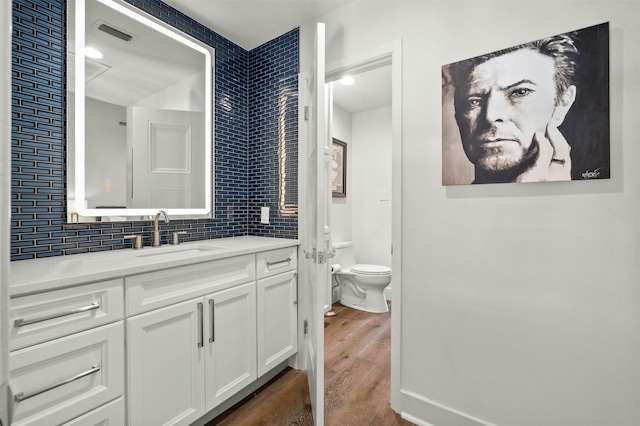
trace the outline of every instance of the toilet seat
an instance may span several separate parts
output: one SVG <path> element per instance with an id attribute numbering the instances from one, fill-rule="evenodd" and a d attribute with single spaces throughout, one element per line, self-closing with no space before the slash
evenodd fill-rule
<path id="1" fill-rule="evenodd" d="M 392 271 L 391 268 L 384 266 L 380 265 L 362 264 L 358 264 L 351 267 L 351 272 L 356 273 L 362 275 L 376 276 L 385 275 L 390 275 Z"/>

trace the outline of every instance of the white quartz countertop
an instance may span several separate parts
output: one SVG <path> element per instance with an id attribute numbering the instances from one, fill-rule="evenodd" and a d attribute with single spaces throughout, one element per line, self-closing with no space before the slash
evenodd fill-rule
<path id="1" fill-rule="evenodd" d="M 92 282 L 117 278 L 175 267 L 189 265 L 207 261 L 254 253 L 299 245 L 299 240 L 249 236 L 244 236 L 183 243 L 177 246 L 165 245 L 158 247 L 145 246 L 142 250 L 130 249 L 52 257 L 48 258 L 16 261 L 10 262 L 10 296 L 14 297 Z"/>

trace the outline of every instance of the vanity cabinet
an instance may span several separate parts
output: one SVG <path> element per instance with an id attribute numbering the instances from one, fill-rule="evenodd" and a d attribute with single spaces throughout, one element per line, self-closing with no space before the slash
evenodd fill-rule
<path id="1" fill-rule="evenodd" d="M 102 281 L 91 271 L 94 281 L 83 282 L 75 259 L 66 285 L 52 285 L 46 289 L 38 281 L 39 289 L 13 294 L 10 303 L 10 381 L 15 397 L 14 424 L 18 426 L 48 426 L 53 424 L 70 426 L 119 425 L 190 425 L 207 417 L 211 418 L 252 392 L 276 374 L 297 351 L 297 246 L 262 250 L 251 247 L 252 242 L 284 245 L 275 239 L 240 238 L 236 254 L 170 266 L 164 260 L 142 268 L 137 267 L 136 257 L 125 261 L 135 265 L 99 274 Z"/>
<path id="2" fill-rule="evenodd" d="M 121 278 L 79 286 L 12 298 L 10 302 L 9 377 L 14 395 L 14 426 L 46 426 L 68 422 L 92 410 L 96 410 L 124 395 L 124 364 L 123 287 Z M 120 405 L 103 414 L 114 420 L 124 417 L 124 406 Z"/>
<path id="3" fill-rule="evenodd" d="M 132 316 L 127 319 L 127 328 L 129 381 L 128 388 L 129 424 L 188 425 L 257 379 L 255 254 L 129 277 L 126 281 L 128 308 L 130 312 L 144 311 L 147 307 L 161 305 L 195 294 L 210 291 L 208 294 Z"/>

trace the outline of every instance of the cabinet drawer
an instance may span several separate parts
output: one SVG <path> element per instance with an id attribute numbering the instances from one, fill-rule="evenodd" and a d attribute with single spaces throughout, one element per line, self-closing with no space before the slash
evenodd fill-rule
<path id="1" fill-rule="evenodd" d="M 257 254 L 257 278 L 259 279 L 272 276 L 291 270 L 297 270 L 297 246 L 293 247 L 290 247 L 263 252 Z"/>
<path id="2" fill-rule="evenodd" d="M 124 387 L 124 340 L 123 321 L 111 324 L 12 352 L 9 357 L 9 380 L 14 392 L 14 426 L 47 426 L 67 422 L 122 395 Z"/>
<path id="3" fill-rule="evenodd" d="M 123 426 L 125 423 L 125 414 L 124 397 L 121 397 L 116 400 L 102 406 L 63 425 L 64 426 Z"/>
<path id="4" fill-rule="evenodd" d="M 10 350 L 15 350 L 113 322 L 123 318 L 123 283 L 121 279 L 113 280 L 15 298 L 10 300 Z"/>
<path id="5" fill-rule="evenodd" d="M 254 255 L 250 254 L 198 264 L 168 269 L 125 278 L 127 317 L 176 303 L 255 280 L 255 264 Z"/>

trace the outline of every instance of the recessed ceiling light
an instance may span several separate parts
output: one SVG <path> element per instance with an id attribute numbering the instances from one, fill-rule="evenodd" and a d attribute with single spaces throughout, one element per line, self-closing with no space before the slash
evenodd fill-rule
<path id="1" fill-rule="evenodd" d="M 92 59 L 99 59 L 104 58 L 105 55 L 102 52 L 95 48 L 91 47 L 85 47 L 84 51 L 84 55 Z"/>
<path id="2" fill-rule="evenodd" d="M 353 77 L 349 76 L 345 76 L 340 80 L 341 84 L 346 85 L 350 85 L 354 84 L 356 80 Z"/>

